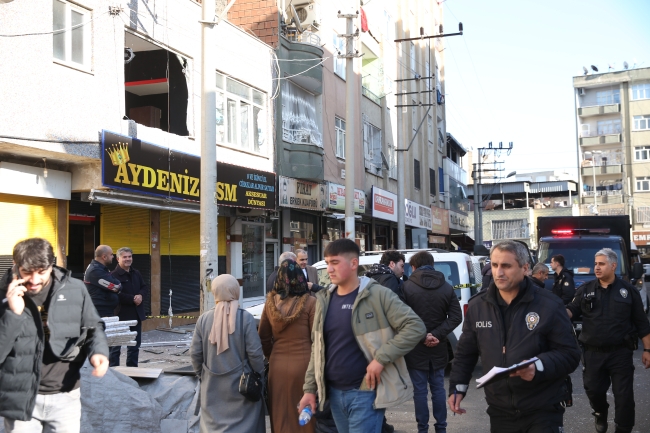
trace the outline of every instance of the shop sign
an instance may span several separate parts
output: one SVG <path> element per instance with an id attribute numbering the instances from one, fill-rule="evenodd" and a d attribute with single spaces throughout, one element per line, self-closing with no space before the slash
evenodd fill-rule
<path id="1" fill-rule="evenodd" d="M 633 242 L 638 246 L 645 246 L 650 245 L 650 231 L 633 231 Z"/>
<path id="2" fill-rule="evenodd" d="M 282 176 L 279 176 L 280 206 L 294 208 L 318 211 L 324 211 L 326 207 L 326 201 L 325 186 L 326 185 Z"/>
<path id="3" fill-rule="evenodd" d="M 405 224 L 410 226 L 424 228 L 428 230 L 432 230 L 432 221 L 431 208 L 423 206 L 418 203 L 405 199 Z"/>
<path id="4" fill-rule="evenodd" d="M 328 203 L 329 209 L 336 210 L 341 210 L 345 211 L 345 186 L 333 183 L 330 182 L 328 187 L 329 193 L 329 198 Z M 354 191 L 354 211 L 357 213 L 365 213 L 366 207 L 366 196 L 364 191 L 356 189 Z"/>
<path id="5" fill-rule="evenodd" d="M 387 191 L 372 186 L 372 195 L 373 205 L 372 216 L 378 218 L 395 222 L 397 222 L 397 195 Z"/>
<path id="6" fill-rule="evenodd" d="M 168 197 L 174 199 L 200 201 L 200 157 L 175 151 L 133 138 L 102 130 L 102 186 L 123 189 L 151 195 Z M 275 209 L 276 198 L 274 173 L 217 162 L 217 185 L 216 196 L 218 205 L 257 209 Z"/>
<path id="7" fill-rule="evenodd" d="M 429 239 L 429 243 L 436 244 L 446 244 L 446 237 L 444 236 L 429 235 L 428 237 Z"/>
<path id="8" fill-rule="evenodd" d="M 435 206 L 431 206 L 432 228 L 432 232 L 440 234 L 449 235 L 449 211 Z"/>
<path id="9" fill-rule="evenodd" d="M 468 217 L 462 214 L 453 211 L 449 211 L 449 227 L 452 229 L 461 231 L 465 232 L 469 231 L 470 227 L 469 224 Z"/>

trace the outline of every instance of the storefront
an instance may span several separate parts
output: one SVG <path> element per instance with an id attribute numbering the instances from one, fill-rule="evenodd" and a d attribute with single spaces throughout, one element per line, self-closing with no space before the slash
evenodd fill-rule
<path id="1" fill-rule="evenodd" d="M 345 238 L 345 208 L 346 190 L 344 185 L 329 182 L 327 186 L 328 195 L 327 204 L 329 212 L 326 219 L 326 242 L 323 242 L 323 250 L 329 241 L 333 241 L 341 238 Z M 372 240 L 371 228 L 370 224 L 357 220 L 355 223 L 355 238 L 363 252 L 370 248 Z M 354 210 L 355 214 L 365 214 L 367 207 L 367 199 L 364 190 L 354 189 Z M 361 218 L 357 215 L 357 219 Z"/>
<path id="2" fill-rule="evenodd" d="M 632 241 L 636 245 L 637 249 L 643 258 L 647 258 L 650 254 L 650 231 L 632 231 L 633 238 L 632 236 Z"/>
<path id="3" fill-rule="evenodd" d="M 450 246 L 449 241 L 449 211 L 432 205 L 430 208 L 431 212 L 431 217 L 432 223 L 431 227 L 432 235 L 429 236 L 429 246 L 433 248 L 449 249 Z"/>
<path id="4" fill-rule="evenodd" d="M 372 214 L 374 225 L 375 250 L 383 250 L 396 247 L 396 230 L 394 226 L 397 222 L 397 195 L 395 194 L 373 186 L 371 191 L 372 203 Z M 407 235 L 407 242 L 409 241 Z"/>

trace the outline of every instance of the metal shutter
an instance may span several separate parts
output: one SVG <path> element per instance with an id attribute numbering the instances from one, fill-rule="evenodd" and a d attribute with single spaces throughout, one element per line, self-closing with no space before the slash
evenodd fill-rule
<path id="1" fill-rule="evenodd" d="M 0 194 L 0 231 L 0 256 L 12 255 L 14 245 L 22 240 L 33 237 L 44 238 L 50 242 L 56 253 L 57 243 L 57 199 Z"/>
<path id="2" fill-rule="evenodd" d="M 119 247 L 128 247 L 132 249 L 134 254 L 150 254 L 150 217 L 149 210 L 131 207 L 108 205 L 101 205 L 100 230 L 100 243 L 111 247 L 115 253 Z"/>

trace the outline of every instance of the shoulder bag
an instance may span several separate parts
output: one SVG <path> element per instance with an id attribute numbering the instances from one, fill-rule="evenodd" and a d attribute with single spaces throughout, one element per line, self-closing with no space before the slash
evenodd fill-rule
<path id="1" fill-rule="evenodd" d="M 257 402 L 262 398 L 263 392 L 263 385 L 261 376 L 252 369 L 249 362 L 246 354 L 245 333 L 246 333 L 243 320 L 243 310 L 240 309 L 238 312 L 240 320 L 241 343 L 240 352 L 240 358 L 242 361 L 243 370 L 239 384 L 239 393 L 245 397 L 250 401 Z"/>

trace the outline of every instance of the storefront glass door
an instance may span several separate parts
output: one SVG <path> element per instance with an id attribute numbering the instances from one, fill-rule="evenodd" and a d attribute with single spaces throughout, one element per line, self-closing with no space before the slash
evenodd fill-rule
<path id="1" fill-rule="evenodd" d="M 265 232 L 264 225 L 248 224 L 243 224 L 242 228 L 243 238 L 242 249 L 243 289 L 243 298 L 263 297 L 265 294 L 265 271 L 264 267 L 265 259 L 264 240 Z"/>

